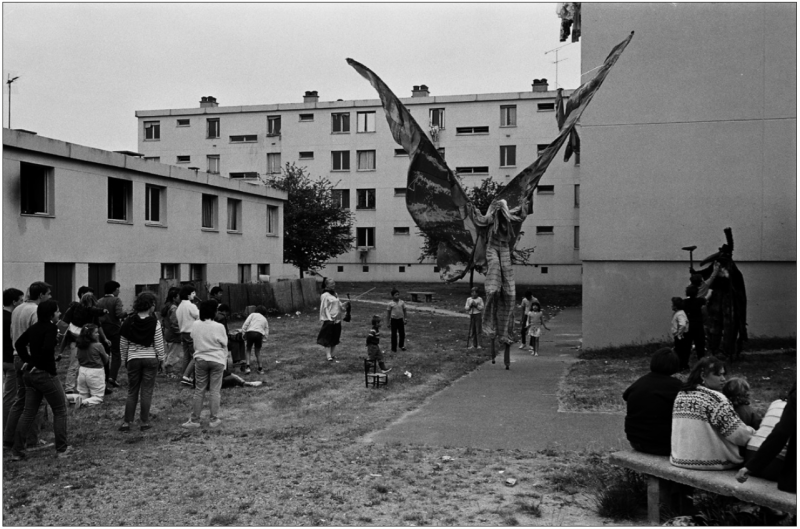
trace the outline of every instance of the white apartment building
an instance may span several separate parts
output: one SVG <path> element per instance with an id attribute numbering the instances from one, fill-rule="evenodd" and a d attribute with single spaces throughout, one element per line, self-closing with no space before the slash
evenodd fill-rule
<path id="1" fill-rule="evenodd" d="M 139 136 L 138 149 L 146 158 L 168 164 L 190 167 L 235 179 L 246 179 L 279 172 L 288 161 L 306 167 L 312 177 L 324 176 L 336 184 L 335 199 L 355 213 L 356 248 L 330 261 L 322 273 L 344 281 L 440 281 L 437 266 L 430 258 L 419 264 L 421 237 L 405 206 L 405 193 L 409 157 L 391 136 L 379 99 L 322 101 L 316 91 L 308 91 L 301 102 L 244 106 L 220 106 L 214 97 L 204 97 L 196 108 L 137 111 Z M 535 80 L 530 92 L 432 96 L 426 85 L 413 86 L 412 97 L 401 99 L 421 126 L 428 131 L 450 167 L 461 175 L 464 187 L 469 189 L 489 177 L 500 183 L 508 182 L 537 157 L 537 153 L 558 135 L 554 106 L 557 93 L 548 89 L 547 80 Z M 581 284 L 582 268 L 579 253 L 580 231 L 579 213 L 580 199 L 579 158 L 563 163 L 563 150 L 542 178 L 534 200 L 534 213 L 526 220 L 520 248 L 536 248 L 527 266 L 516 266 L 517 280 L 529 284 Z"/>

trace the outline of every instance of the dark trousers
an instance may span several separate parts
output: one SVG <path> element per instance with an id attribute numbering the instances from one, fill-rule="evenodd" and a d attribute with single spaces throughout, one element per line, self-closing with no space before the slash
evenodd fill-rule
<path id="1" fill-rule="evenodd" d="M 116 381 L 121 367 L 120 336 L 118 332 L 114 333 L 110 333 L 105 327 L 104 329 L 106 336 L 113 344 L 109 347 L 104 344 L 102 344 L 110 358 L 110 362 L 105 364 L 104 368 L 106 372 L 106 377 L 115 381 Z"/>
<path id="2" fill-rule="evenodd" d="M 681 338 L 674 338 L 674 350 L 680 361 L 680 367 L 682 371 L 685 368 L 689 367 L 689 358 L 691 351 L 691 341 L 687 333 Z"/>
<path id="3" fill-rule="evenodd" d="M 527 325 L 527 315 L 523 314 L 521 321 L 521 345 L 525 346 L 529 344 L 528 330 Z"/>
<path id="4" fill-rule="evenodd" d="M 141 400 L 140 421 L 143 425 L 149 422 L 149 415 L 158 367 L 159 364 L 157 358 L 148 358 L 146 359 L 137 359 L 129 360 L 126 365 L 128 376 L 128 392 L 126 401 L 124 422 L 129 423 L 133 422 L 137 405 Z"/>
<path id="5" fill-rule="evenodd" d="M 467 343 L 469 344 L 470 340 L 473 340 L 473 346 L 478 348 L 479 344 L 479 337 L 482 331 L 482 313 L 477 313 L 475 314 L 470 314 L 470 328 L 468 336 Z"/>
<path id="6" fill-rule="evenodd" d="M 391 318 L 391 350 L 396 353 L 398 345 L 398 334 L 399 336 L 399 347 L 404 349 L 405 345 L 405 326 L 404 319 L 400 318 Z"/>
<path id="7" fill-rule="evenodd" d="M 22 370 L 23 360 L 19 357 L 14 355 L 14 363 L 16 386 L 16 395 L 9 412 L 6 422 L 4 423 L 3 442 L 4 446 L 10 447 L 14 444 L 17 429 L 25 407 L 26 399 L 26 389 Z M 28 435 L 28 446 L 35 446 L 39 440 L 39 432 L 45 415 L 41 413 L 37 415 L 33 425 L 29 430 Z"/>
<path id="8" fill-rule="evenodd" d="M 697 359 L 701 359 L 705 354 L 705 330 L 701 322 L 697 324 L 690 322 L 689 330 L 686 336 L 689 340 L 689 347 L 690 351 L 692 342 L 695 348 Z"/>
<path id="9" fill-rule="evenodd" d="M 26 395 L 24 409 L 16 429 L 12 453 L 19 455 L 24 454 L 28 430 L 32 427 L 43 399 L 47 401 L 53 412 L 53 422 L 56 450 L 61 453 L 67 449 L 67 409 L 65 392 L 57 376 L 53 376 L 44 371 L 35 368 L 30 372 L 23 374 Z"/>

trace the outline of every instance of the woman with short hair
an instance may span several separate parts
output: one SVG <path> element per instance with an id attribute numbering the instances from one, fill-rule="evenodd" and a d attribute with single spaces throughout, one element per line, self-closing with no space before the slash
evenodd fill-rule
<path id="1" fill-rule="evenodd" d="M 336 347 L 340 342 L 342 328 L 341 323 L 346 311 L 349 302 L 342 302 L 338 297 L 335 290 L 336 285 L 334 280 L 326 277 L 323 282 L 323 294 L 321 295 L 320 310 L 320 319 L 323 323 L 317 338 L 317 343 L 326 349 L 327 361 L 331 362 L 335 360 L 334 352 Z"/>
<path id="2" fill-rule="evenodd" d="M 199 313 L 199 320 L 192 325 L 191 336 L 194 346 L 195 375 L 196 385 L 194 394 L 192 415 L 187 422 L 181 425 L 185 428 L 199 428 L 204 395 L 207 388 L 209 393 L 209 404 L 210 410 L 209 427 L 215 428 L 222 423 L 218 416 L 220 404 L 220 392 L 228 354 L 227 348 L 228 338 L 224 326 L 214 320 L 217 310 L 217 301 L 208 299 L 200 304 Z"/>

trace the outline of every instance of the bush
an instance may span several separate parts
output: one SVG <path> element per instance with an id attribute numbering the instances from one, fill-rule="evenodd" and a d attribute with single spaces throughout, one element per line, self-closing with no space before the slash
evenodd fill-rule
<path id="1" fill-rule="evenodd" d="M 638 511 L 647 506 L 647 483 L 644 475 L 627 469 L 615 469 L 609 480 L 602 482 L 601 487 L 593 496 L 598 509 L 598 513 L 602 516 L 616 520 L 629 519 L 635 519 L 638 515 Z"/>

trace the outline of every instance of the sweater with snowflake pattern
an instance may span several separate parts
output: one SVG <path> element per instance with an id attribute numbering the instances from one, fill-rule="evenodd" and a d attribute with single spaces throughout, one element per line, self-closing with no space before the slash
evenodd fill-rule
<path id="1" fill-rule="evenodd" d="M 742 464 L 743 460 L 739 453 L 739 446 L 745 446 L 754 432 L 752 428 L 742 423 L 729 401 L 723 394 L 702 386 L 698 386 L 695 390 L 678 392 L 673 408 L 670 463 L 675 466 L 698 470 L 722 470 L 734 468 Z"/>

